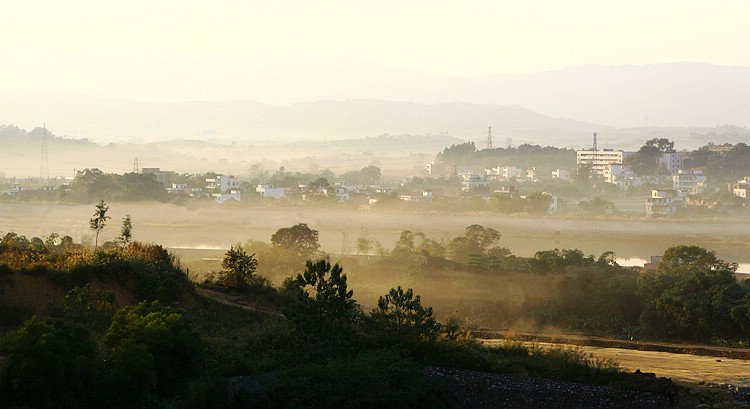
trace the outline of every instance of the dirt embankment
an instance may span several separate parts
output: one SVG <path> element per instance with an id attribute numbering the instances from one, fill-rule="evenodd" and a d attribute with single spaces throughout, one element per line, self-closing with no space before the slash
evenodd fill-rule
<path id="1" fill-rule="evenodd" d="M 477 333 L 477 337 L 484 340 L 510 340 L 545 343 L 606 348 L 633 349 L 631 350 L 662 352 L 731 358 L 736 359 L 750 360 L 750 349 L 691 344 L 632 340 L 573 334 L 549 334 L 497 329 L 483 329 Z"/>

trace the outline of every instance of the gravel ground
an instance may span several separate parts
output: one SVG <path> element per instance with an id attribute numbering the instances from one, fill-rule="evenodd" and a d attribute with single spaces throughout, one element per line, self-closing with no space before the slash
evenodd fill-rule
<path id="1" fill-rule="evenodd" d="M 694 406 L 677 405 L 665 396 L 656 393 L 621 390 L 605 386 L 581 384 L 520 376 L 433 367 L 427 367 L 427 376 L 442 385 L 455 398 L 457 406 L 462 409 L 477 408 L 602 408 L 647 408 L 696 407 Z"/>

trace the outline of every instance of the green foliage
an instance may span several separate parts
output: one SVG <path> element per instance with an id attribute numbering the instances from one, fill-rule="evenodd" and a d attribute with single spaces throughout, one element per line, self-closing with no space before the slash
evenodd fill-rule
<path id="1" fill-rule="evenodd" d="M 440 325 L 435 321 L 431 307 L 422 307 L 420 295 L 414 296 L 412 288 L 404 290 L 399 285 L 396 289 L 392 288 L 386 296 L 381 296 L 378 301 L 378 308 L 371 312 L 372 323 L 378 334 L 392 339 L 398 342 L 434 341 L 440 333 Z"/>
<path id="2" fill-rule="evenodd" d="M 25 236 L 17 234 L 13 232 L 9 232 L 0 239 L 0 262 L 16 265 L 31 263 L 40 262 L 50 259 L 51 253 L 52 252 L 48 246 L 38 238 L 27 239 Z"/>
<path id="3" fill-rule="evenodd" d="M 448 340 L 453 342 L 462 341 L 460 342 L 470 341 L 470 342 L 474 340 L 474 333 L 478 328 L 477 324 L 466 318 L 458 315 L 459 314 L 455 312 L 445 316 L 445 321 L 441 326 L 441 330 L 444 337 Z"/>
<path id="4" fill-rule="evenodd" d="M 166 190 L 162 184 L 156 180 L 153 174 L 146 173 L 106 174 L 97 168 L 77 172 L 75 180 L 70 185 L 70 190 L 62 193 L 62 199 L 71 201 L 87 203 L 96 198 L 112 201 L 167 200 Z"/>
<path id="5" fill-rule="evenodd" d="M 732 273 L 736 271 L 737 265 L 728 263 L 718 259 L 714 252 L 698 246 L 689 246 L 681 245 L 666 249 L 664 254 L 658 267 L 659 271 L 667 273 L 679 273 L 700 271 L 705 272 L 723 269 L 727 270 L 731 270 Z"/>
<path id="6" fill-rule="evenodd" d="M 203 360 L 203 346 L 200 338 L 183 312 L 175 308 L 163 306 L 157 302 L 143 302 L 133 307 L 126 307 L 117 312 L 108 331 L 105 335 L 104 341 L 107 351 L 110 372 L 115 380 L 119 375 L 136 382 L 141 393 L 135 396 L 142 396 L 146 392 L 152 392 L 164 396 L 169 396 L 183 389 L 186 381 L 196 377 L 200 372 Z M 118 391 L 123 399 L 127 399 L 133 391 L 133 385 L 126 384 L 123 389 Z"/>
<path id="7" fill-rule="evenodd" d="M 499 232 L 491 228 L 487 228 L 480 225 L 471 225 L 466 228 L 464 235 L 453 238 L 448 244 L 448 251 L 453 261 L 463 264 L 469 264 L 474 260 L 482 260 L 482 263 L 492 263 L 492 259 L 496 260 L 511 254 L 508 249 L 497 245 L 501 237 Z"/>
<path id="8" fill-rule="evenodd" d="M 95 385 L 99 377 L 99 366 L 97 361 L 96 346 L 85 326 L 56 318 L 42 318 L 34 317 L 26 322 L 19 330 L 9 335 L 2 345 L 2 352 L 5 358 L 0 361 L 0 406 L 6 407 L 13 406 L 72 408 L 84 407 L 95 402 L 94 396 L 98 392 Z"/>
<path id="9" fill-rule="evenodd" d="M 599 197 L 595 197 L 590 200 L 584 200 L 578 203 L 579 209 L 581 213 L 586 216 L 600 216 L 617 213 L 617 209 L 615 205 L 610 201 L 603 199 Z"/>
<path id="10" fill-rule="evenodd" d="M 98 240 L 99 234 L 106 224 L 106 221 L 111 218 L 111 217 L 106 214 L 110 207 L 102 200 L 95 206 L 96 210 L 93 216 L 90 220 L 90 229 L 96 232 L 95 239 L 95 247 L 98 247 Z"/>
<path id="11" fill-rule="evenodd" d="M 242 288 L 262 282 L 255 274 L 257 269 L 258 261 L 254 258 L 254 254 L 248 255 L 240 245 L 236 247 L 232 245 L 226 253 L 222 261 L 222 267 L 224 270 L 220 276 L 220 282 L 224 285 L 231 288 Z"/>
<path id="12" fill-rule="evenodd" d="M 340 176 L 340 179 L 346 180 L 349 183 L 353 185 L 363 186 L 367 186 L 375 184 L 379 182 L 381 177 L 381 172 L 380 168 L 371 165 L 363 168 L 357 171 L 346 172 Z"/>
<path id="13" fill-rule="evenodd" d="M 298 275 L 295 281 L 288 281 L 282 297 L 292 299 L 285 313 L 294 323 L 297 342 L 302 356 L 341 356 L 349 351 L 356 340 L 356 328 L 361 316 L 360 308 L 352 297 L 353 291 L 348 289 L 346 276 L 338 263 L 332 266 L 327 260 L 308 261 L 304 273 Z"/>
<path id="14" fill-rule="evenodd" d="M 318 242 L 318 231 L 310 228 L 304 223 L 300 223 L 288 228 L 282 228 L 272 235 L 271 242 L 274 247 L 279 247 L 289 251 L 295 256 L 308 259 L 314 257 L 320 246 Z"/>
<path id="15" fill-rule="evenodd" d="M 129 245 L 132 240 L 132 224 L 130 215 L 126 215 L 123 219 L 122 229 L 121 230 L 121 234 L 119 240 L 123 246 Z"/>
<path id="16" fill-rule="evenodd" d="M 589 266 L 595 263 L 594 256 L 586 256 L 580 249 L 553 249 L 555 250 L 540 251 L 536 252 L 534 258 L 528 260 L 529 267 L 532 272 L 541 274 L 552 273 L 561 273 L 566 271 L 569 267 L 576 266 Z"/>
<path id="17" fill-rule="evenodd" d="M 113 291 L 96 291 L 89 282 L 84 287 L 75 287 L 66 294 L 64 302 L 64 313 L 65 319 L 72 321 L 96 330 L 102 332 L 109 326 L 117 308 L 115 297 Z"/>
<path id="18" fill-rule="evenodd" d="M 77 259 L 72 260 L 66 280 L 71 287 L 75 285 L 83 285 L 94 277 L 98 277 L 103 280 L 116 282 L 134 292 L 140 300 L 173 300 L 177 298 L 181 291 L 190 290 L 192 286 L 175 257 L 160 245 L 134 242 L 123 250 L 115 249 L 97 251 Z"/>
<path id="19" fill-rule="evenodd" d="M 279 408 L 439 408 L 446 406 L 445 401 L 427 380 L 421 366 L 391 350 L 374 350 L 351 357 L 304 365 L 282 374 L 280 379 L 257 404 L 258 407 Z"/>
<path id="20" fill-rule="evenodd" d="M 676 246 L 666 250 L 659 266 L 659 272 L 644 272 L 638 280 L 638 292 L 643 300 L 644 305 L 640 320 L 641 326 L 648 333 L 664 337 L 699 340 L 708 340 L 714 338 L 747 338 L 748 317 L 746 313 L 748 302 L 748 289 L 738 283 L 734 274 L 738 265 L 718 259 L 713 252 L 697 246 Z"/>

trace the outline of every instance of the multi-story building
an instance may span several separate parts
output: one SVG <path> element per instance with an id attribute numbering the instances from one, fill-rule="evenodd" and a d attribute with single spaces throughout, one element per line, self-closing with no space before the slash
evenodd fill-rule
<path id="1" fill-rule="evenodd" d="M 672 174 L 683 168 L 685 154 L 677 152 L 671 152 L 667 153 L 663 153 L 658 159 L 658 165 L 662 166 L 668 170 Z"/>
<path id="2" fill-rule="evenodd" d="M 673 183 L 673 189 L 676 190 L 691 194 L 696 194 L 701 193 L 705 190 L 707 178 L 703 173 L 702 170 L 694 169 L 678 169 L 677 172 L 672 175 Z"/>
<path id="3" fill-rule="evenodd" d="M 686 194 L 677 190 L 657 189 L 659 190 L 651 190 L 651 196 L 647 199 L 646 208 L 646 215 L 653 217 L 664 217 L 674 215 L 678 209 L 686 207 Z"/>
<path id="4" fill-rule="evenodd" d="M 580 150 L 576 152 L 577 165 L 579 170 L 583 167 L 588 167 L 592 175 L 604 176 L 607 166 L 611 164 L 622 164 L 625 158 L 633 154 L 632 152 L 626 152 L 621 150 L 607 149 L 592 149 L 588 150 Z"/>
<path id="5" fill-rule="evenodd" d="M 746 206 L 750 203 L 750 195 L 748 195 L 748 191 L 750 188 L 750 175 L 743 178 L 745 179 L 740 180 L 732 185 L 732 191 L 734 195 L 738 197 L 743 198 Z"/>
<path id="6" fill-rule="evenodd" d="M 433 161 L 429 164 L 427 164 L 427 173 L 432 177 L 436 178 L 446 176 L 451 176 L 456 174 L 456 166 L 452 164 L 441 161 Z"/>
<path id="7" fill-rule="evenodd" d="M 157 181 L 163 184 L 166 188 L 171 186 L 171 180 L 175 172 L 173 171 L 164 171 L 159 168 L 142 168 L 141 171 L 142 174 L 153 174 Z"/>
<path id="8" fill-rule="evenodd" d="M 232 189 L 238 189 L 240 185 L 240 181 L 232 176 L 218 175 L 214 178 L 206 178 L 206 189 L 212 190 L 217 189 L 221 193 L 227 192 Z"/>

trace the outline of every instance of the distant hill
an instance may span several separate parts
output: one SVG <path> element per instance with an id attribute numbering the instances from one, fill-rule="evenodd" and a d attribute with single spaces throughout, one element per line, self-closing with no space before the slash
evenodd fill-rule
<path id="1" fill-rule="evenodd" d="M 427 105 L 408 102 L 369 100 L 326 101 L 299 103 L 279 107 L 248 101 L 212 102 L 150 102 L 94 98 L 74 94 L 0 92 L 0 124 L 14 124 L 31 128 L 45 122 L 59 134 L 75 137 L 85 137 L 95 141 L 118 141 L 147 142 L 172 139 L 200 139 L 206 141 L 258 142 L 262 141 L 355 139 L 386 134 L 438 135 L 447 133 L 463 139 L 474 140 L 486 138 L 487 127 L 492 126 L 500 143 L 505 143 L 506 138 L 513 138 L 515 143 L 531 142 L 542 143 L 560 142 L 561 136 L 570 141 L 583 137 L 587 139 L 591 132 L 604 129 L 604 126 L 548 117 L 517 106 L 483 105 L 458 102 Z"/>
<path id="2" fill-rule="evenodd" d="M 0 91 L 0 123 L 14 123 L 29 129 L 45 121 L 72 136 L 107 138 L 199 137 L 205 135 L 244 136 L 278 137 L 291 135 L 364 137 L 387 133 L 437 134 L 443 132 L 458 134 L 487 126 L 528 129 L 529 121 L 488 121 L 480 116 L 457 117 L 467 113 L 451 102 L 461 101 L 480 110 L 490 109 L 483 105 L 499 105 L 510 113 L 512 104 L 549 117 L 568 119 L 613 127 L 712 127 L 718 125 L 750 126 L 750 67 L 732 67 L 693 62 L 681 62 L 651 65 L 600 66 L 588 65 L 523 75 L 497 75 L 474 77 L 451 77 L 407 70 L 359 61 L 307 61 L 275 68 L 246 66 L 216 74 L 205 80 L 218 95 L 231 95 L 235 101 L 217 102 L 168 103 L 88 98 L 80 95 Z M 179 99 L 198 91 L 193 86 L 194 78 L 183 72 L 170 72 L 169 80 L 163 83 L 165 94 Z M 540 119 L 541 123 L 531 122 L 535 131 L 550 123 Z M 471 126 L 466 130 L 459 128 L 463 122 Z M 410 114 L 413 121 L 401 121 Z M 383 101 L 408 101 L 416 104 Z M 362 112 L 373 115 L 363 118 Z"/>

